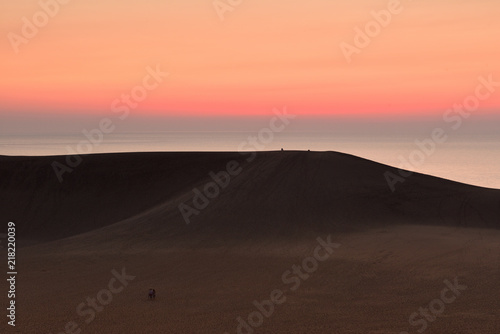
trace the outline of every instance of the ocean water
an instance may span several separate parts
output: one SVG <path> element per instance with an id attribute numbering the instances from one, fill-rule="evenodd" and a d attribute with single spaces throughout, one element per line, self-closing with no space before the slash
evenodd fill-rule
<path id="1" fill-rule="evenodd" d="M 176 151 L 221 151 L 278 150 L 282 148 L 287 150 L 337 151 L 351 154 L 393 166 L 402 167 L 419 172 L 474 185 L 500 189 L 500 135 L 463 135 L 432 146 L 427 144 L 425 153 L 414 141 L 425 139 L 414 135 L 383 136 L 365 135 L 336 135 L 331 133 L 293 132 L 275 133 L 272 138 L 266 137 L 257 140 L 258 147 L 251 146 L 249 137 L 257 137 L 257 132 L 163 132 L 159 133 L 118 133 L 106 134 L 100 143 L 91 144 L 84 135 L 8 135 L 0 136 L 0 155 L 10 155 L 14 156 L 59 155 L 73 154 L 79 151 L 86 153 L 131 152 Z M 402 159 L 413 163 L 401 165 Z"/>

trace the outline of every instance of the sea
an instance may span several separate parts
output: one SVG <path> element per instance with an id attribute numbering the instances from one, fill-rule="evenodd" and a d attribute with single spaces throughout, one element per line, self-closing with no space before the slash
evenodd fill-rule
<path id="1" fill-rule="evenodd" d="M 82 153 L 189 151 L 256 151 L 289 150 L 333 151 L 350 154 L 378 162 L 472 185 L 500 189 L 500 135 L 463 135 L 450 138 L 443 142 L 431 142 L 429 138 L 417 138 L 413 135 L 398 134 L 389 136 L 379 135 L 342 135 L 325 132 L 284 132 L 271 134 L 254 132 L 229 132 L 225 131 L 197 132 L 170 132 L 113 133 L 106 134 L 101 138 L 95 137 L 93 144 L 84 134 L 34 135 L 0 135 L 0 155 L 15 156 L 46 156 Z"/>

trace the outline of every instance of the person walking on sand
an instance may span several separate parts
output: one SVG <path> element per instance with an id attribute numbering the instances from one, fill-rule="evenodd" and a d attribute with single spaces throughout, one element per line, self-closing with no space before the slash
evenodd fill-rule
<path id="1" fill-rule="evenodd" d="M 148 296 L 150 300 L 154 299 L 155 297 L 155 290 L 151 288 L 149 290 Z"/>

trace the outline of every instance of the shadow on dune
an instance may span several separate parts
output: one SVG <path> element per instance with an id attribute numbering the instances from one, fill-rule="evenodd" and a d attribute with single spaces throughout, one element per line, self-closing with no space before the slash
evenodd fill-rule
<path id="1" fill-rule="evenodd" d="M 0 216 L 3 221 L 16 220 L 19 235 L 30 240 L 44 241 L 73 236 L 101 228 L 109 235 L 126 238 L 139 234 L 155 238 L 163 238 L 195 233 L 242 236 L 295 235 L 310 232 L 339 230 L 346 231 L 387 224 L 418 224 L 498 228 L 500 213 L 500 190 L 481 188 L 416 173 L 409 177 L 392 192 L 383 176 L 386 171 L 397 173 L 395 168 L 346 154 L 331 152 L 260 152 L 253 161 L 247 161 L 249 154 L 231 153 L 141 153 L 85 155 L 82 164 L 69 173 L 64 174 L 64 182 L 59 182 L 51 165 L 54 160 L 64 163 L 65 157 L 0 157 L 0 200 L 2 204 Z M 190 225 L 186 223 L 178 207 L 181 202 L 194 208 L 193 200 L 195 188 L 203 191 L 204 185 L 213 181 L 209 174 L 226 170 L 227 162 L 235 160 L 242 169 L 215 198 L 209 200 L 208 205 L 189 217 Z"/>

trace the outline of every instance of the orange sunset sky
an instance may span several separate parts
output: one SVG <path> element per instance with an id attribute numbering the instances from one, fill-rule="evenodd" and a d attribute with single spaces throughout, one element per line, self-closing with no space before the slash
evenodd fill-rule
<path id="1" fill-rule="evenodd" d="M 362 29 L 374 19 L 373 14 L 397 5 L 391 1 L 367 0 L 340 1 L 336 0 L 245 0 L 230 7 L 229 0 L 219 1 L 219 6 L 231 9 L 219 14 L 212 0 L 144 0 L 72 0 L 62 5 L 54 0 L 18 0 L 1 2 L 1 38 L 0 115 L 5 118 L 22 113 L 38 113 L 43 115 L 110 114 L 112 102 L 142 82 L 148 66 L 170 73 L 133 111 L 143 116 L 211 116 L 266 115 L 274 107 L 285 106 L 299 115 L 371 117 L 436 115 L 474 93 L 479 77 L 491 75 L 500 82 L 500 2 L 496 0 L 401 0 L 396 14 L 392 14 L 389 23 L 348 61 L 342 52 L 341 43 L 355 45 L 356 27 Z M 500 106 L 500 92 L 481 102 L 479 113 L 486 115 L 497 113 Z M 32 23 L 36 19 L 43 24 L 31 38 L 22 37 L 26 19 Z M 53 11 L 44 26 L 44 16 L 39 14 L 43 6 Z"/>

